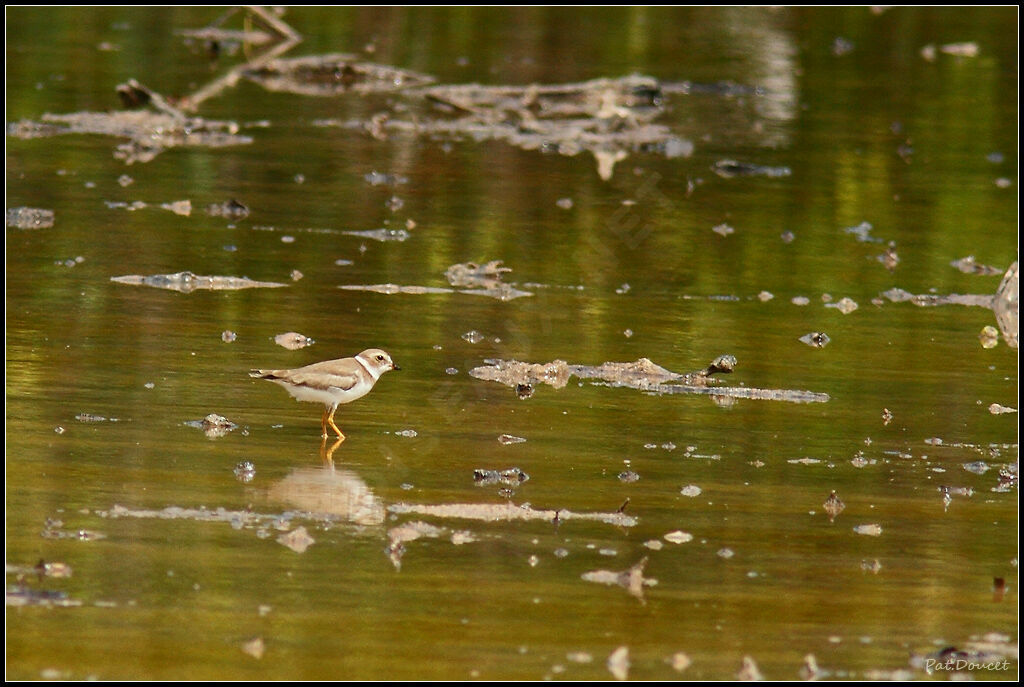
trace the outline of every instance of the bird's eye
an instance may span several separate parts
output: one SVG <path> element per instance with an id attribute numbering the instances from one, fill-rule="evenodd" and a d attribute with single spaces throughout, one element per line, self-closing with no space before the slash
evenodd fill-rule
<path id="1" fill-rule="evenodd" d="M 384 356 L 382 355 L 377 355 L 376 358 L 378 361 L 382 361 L 384 360 Z"/>

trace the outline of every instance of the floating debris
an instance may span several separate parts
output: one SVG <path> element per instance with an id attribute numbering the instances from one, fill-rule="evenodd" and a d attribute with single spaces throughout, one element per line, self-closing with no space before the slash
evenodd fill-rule
<path id="1" fill-rule="evenodd" d="M 619 646 L 608 658 L 606 664 L 608 669 L 617 680 L 623 681 L 628 679 L 628 672 L 630 667 L 629 650 L 627 646 Z"/>
<path id="2" fill-rule="evenodd" d="M 239 125 L 234 122 L 219 121 L 187 116 L 155 92 L 132 80 L 118 87 L 118 94 L 135 106 L 151 105 L 155 109 L 109 112 L 82 112 L 67 114 L 44 114 L 40 122 L 25 120 L 8 124 L 8 135 L 25 139 L 70 134 L 96 134 L 128 139 L 114 149 L 114 157 L 128 164 L 149 162 L 167 149 L 179 147 L 220 147 L 250 144 L 253 139 L 239 134 Z"/>
<path id="3" fill-rule="evenodd" d="M 557 510 L 538 510 L 527 504 L 517 506 L 510 502 L 496 504 L 440 504 L 436 505 L 422 504 L 396 503 L 387 507 L 389 512 L 398 514 L 413 513 L 445 518 L 469 519 L 489 522 L 527 520 L 541 520 L 549 522 L 575 520 L 593 521 L 623 527 L 631 527 L 637 524 L 636 518 L 620 513 L 585 512 L 579 513 L 563 509 Z"/>
<path id="4" fill-rule="evenodd" d="M 265 652 L 265 644 L 263 638 L 257 637 L 244 643 L 241 648 L 243 652 L 257 659 L 258 660 L 262 658 Z"/>
<path id="5" fill-rule="evenodd" d="M 229 343 L 234 342 L 237 338 L 237 334 L 230 330 L 226 330 L 221 333 L 222 342 Z"/>
<path id="6" fill-rule="evenodd" d="M 865 221 L 855 226 L 844 228 L 845 233 L 854 235 L 859 242 L 869 242 L 878 243 L 882 242 L 882 239 L 876 237 L 872 237 L 870 234 L 873 229 L 873 225 L 869 222 Z"/>
<path id="7" fill-rule="evenodd" d="M 994 297 L 983 295 L 971 295 L 951 294 L 947 295 L 927 294 L 916 295 L 899 288 L 892 288 L 880 294 L 894 303 L 910 302 L 917 306 L 926 307 L 955 304 L 969 306 L 977 306 L 989 308 L 993 307 Z"/>
<path id="8" fill-rule="evenodd" d="M 712 228 L 712 231 L 724 237 L 726 237 L 734 233 L 735 229 L 731 226 L 725 223 L 722 223 Z"/>
<path id="9" fill-rule="evenodd" d="M 827 303 L 824 307 L 838 309 L 841 313 L 845 315 L 857 310 L 858 304 L 847 296 L 834 303 Z"/>
<path id="10" fill-rule="evenodd" d="M 107 421 L 114 422 L 118 422 L 119 418 L 109 418 L 98 415 L 86 413 L 81 413 L 75 416 L 75 419 L 81 422 L 89 423 L 96 422 L 103 422 Z"/>
<path id="11" fill-rule="evenodd" d="M 1003 406 L 997 403 L 993 403 L 988 406 L 988 411 L 992 414 L 998 415 L 996 414 L 1014 413 L 1018 412 L 1018 409 L 1010 407 Z"/>
<path id="12" fill-rule="evenodd" d="M 657 152 L 668 158 L 687 157 L 693 153 L 694 144 L 675 135 L 665 126 L 651 123 L 662 111 L 663 92 L 690 92 L 676 84 L 662 84 L 650 77 L 630 76 L 619 79 L 601 79 L 571 84 L 512 86 L 487 86 L 475 84 L 421 88 L 403 91 L 404 96 L 417 98 L 431 112 L 416 112 L 410 117 L 394 116 L 403 112 L 381 113 L 369 120 L 342 121 L 326 120 L 318 124 L 366 131 L 376 138 L 384 138 L 388 131 L 406 132 L 435 139 L 486 141 L 501 140 L 525 150 L 540 150 L 570 156 L 589 151 L 596 158 L 599 177 L 607 181 L 613 174 L 614 166 L 633 152 Z M 445 118 L 432 117 L 439 111 Z"/>
<path id="13" fill-rule="evenodd" d="M 692 661 L 686 653 L 682 652 L 677 652 L 665 660 L 672 668 L 678 672 L 684 672 L 692 663 Z"/>
<path id="14" fill-rule="evenodd" d="M 394 435 L 409 438 L 413 438 L 419 435 L 414 429 L 406 429 L 404 430 L 395 431 Z"/>
<path id="15" fill-rule="evenodd" d="M 534 390 L 532 384 L 524 384 L 520 383 L 515 385 L 515 389 L 517 396 L 520 400 L 525 400 L 533 396 Z"/>
<path id="16" fill-rule="evenodd" d="M 401 286 L 394 284 L 379 284 L 375 285 L 342 285 L 337 288 L 348 290 L 354 290 L 374 292 L 389 295 L 402 293 L 407 294 L 431 294 L 454 293 L 453 289 L 433 287 L 415 286 Z"/>
<path id="17" fill-rule="evenodd" d="M 375 285 L 344 285 L 337 287 L 346 290 L 355 290 L 375 292 L 387 295 L 402 294 L 412 294 L 416 295 L 462 293 L 473 295 L 481 295 L 495 298 L 502 301 L 513 300 L 520 297 L 534 295 L 527 292 L 518 290 L 506 284 L 494 289 L 466 289 L 462 290 L 439 287 L 415 286 L 404 286 L 393 284 L 379 284 Z"/>
<path id="18" fill-rule="evenodd" d="M 693 540 L 693 535 L 687 532 L 677 530 L 663 535 L 663 538 L 670 543 L 679 544 L 689 542 Z"/>
<path id="19" fill-rule="evenodd" d="M 700 495 L 703 492 L 699 486 L 691 484 L 683 487 L 680 492 L 680 494 L 692 498 Z"/>
<path id="20" fill-rule="evenodd" d="M 249 483 L 254 479 L 256 471 L 254 464 L 250 461 L 241 461 L 234 467 L 233 471 L 236 478 L 239 481 L 243 483 Z"/>
<path id="21" fill-rule="evenodd" d="M 530 479 L 529 475 L 517 467 L 499 471 L 484 469 L 475 469 L 473 472 L 473 478 L 477 486 L 488 486 L 494 484 L 502 484 L 512 486 L 518 486 Z"/>
<path id="22" fill-rule="evenodd" d="M 316 541 L 311 537 L 303 526 L 299 526 L 298 528 L 286 534 L 279 536 L 276 541 L 281 544 L 289 548 L 297 553 L 303 553 L 311 545 Z"/>
<path id="23" fill-rule="evenodd" d="M 299 333 L 295 332 L 288 332 L 279 334 L 274 337 L 274 342 L 279 345 L 289 350 L 296 350 L 313 345 L 315 340 Z"/>
<path id="24" fill-rule="evenodd" d="M 408 183 L 408 178 L 400 175 L 381 173 L 374 171 L 364 176 L 364 180 L 372 186 L 377 186 L 384 185 L 393 186 Z"/>
<path id="25" fill-rule="evenodd" d="M 484 361 L 486 365 L 471 369 L 469 373 L 472 377 L 486 381 L 493 381 L 513 387 L 543 383 L 559 388 L 565 387 L 570 376 L 586 379 L 599 380 L 592 383 L 618 387 L 627 387 L 660 394 L 691 393 L 734 398 L 777 400 L 802 403 L 829 401 L 827 394 L 804 391 L 762 389 L 743 387 L 714 387 L 714 374 L 731 372 L 737 363 L 733 355 L 721 355 L 703 370 L 686 374 L 676 373 L 661 367 L 644 357 L 632 363 L 606 362 L 599 366 L 570 365 L 560 359 L 545 364 L 525 363 L 514 360 L 489 359 Z"/>
<path id="26" fill-rule="evenodd" d="M 485 338 L 483 334 L 476 330 L 472 330 L 465 333 L 460 337 L 464 340 L 472 344 L 478 343 L 484 340 Z"/>
<path id="27" fill-rule="evenodd" d="M 830 342 L 830 338 L 826 333 L 820 332 L 811 332 L 799 338 L 800 341 L 814 348 L 823 348 Z"/>
<path id="28" fill-rule="evenodd" d="M 899 257 L 894 248 L 890 245 L 885 250 L 883 254 L 876 256 L 877 260 L 882 263 L 885 268 L 891 272 L 897 267 L 900 261 Z"/>
<path id="29" fill-rule="evenodd" d="M 835 517 L 845 509 L 845 505 L 841 499 L 838 496 L 834 489 L 823 504 L 824 509 L 829 516 L 830 521 L 834 521 Z"/>
<path id="30" fill-rule="evenodd" d="M 744 656 L 742 660 L 742 665 L 737 674 L 737 679 L 741 681 L 760 681 L 765 680 L 753 658 L 749 656 Z"/>
<path id="31" fill-rule="evenodd" d="M 55 590 L 39 590 L 20 585 L 10 585 L 6 591 L 6 606 L 12 607 L 32 605 L 37 606 L 72 607 L 82 606 L 82 601 L 70 598 L 66 592 Z"/>
<path id="32" fill-rule="evenodd" d="M 283 283 L 254 281 L 244 277 L 216 276 L 205 276 L 197 275 L 189 271 L 170 274 L 146 276 L 140 275 L 128 275 L 116 277 L 111 277 L 111 281 L 124 284 L 148 286 L 178 291 L 184 293 L 188 293 L 198 290 L 237 290 L 251 288 L 274 288 L 288 286 Z"/>
<path id="33" fill-rule="evenodd" d="M 192 210 L 191 201 L 187 200 L 179 200 L 156 205 L 140 201 L 127 202 L 117 201 L 105 201 L 106 206 L 111 209 L 123 209 L 132 212 L 150 207 L 158 207 L 162 209 L 170 211 L 180 216 L 190 216 Z"/>
<path id="34" fill-rule="evenodd" d="M 617 585 L 623 587 L 632 595 L 644 603 L 643 591 L 645 586 L 654 586 L 658 583 L 656 579 L 643 577 L 643 570 L 649 560 L 645 557 L 625 571 L 613 572 L 615 571 L 597 570 L 581 574 L 582 580 L 609 585 Z"/>
<path id="35" fill-rule="evenodd" d="M 1018 349 L 1019 317 L 1019 280 L 1018 261 L 1014 261 L 1007 271 L 997 290 L 993 303 L 993 307 L 999 327 L 1008 346 L 1014 349 Z"/>
<path id="36" fill-rule="evenodd" d="M 785 166 L 773 167 L 765 166 L 726 159 L 717 162 L 710 168 L 718 175 L 725 178 L 731 178 L 741 176 L 764 176 L 777 178 L 790 176 L 792 172 L 790 168 Z"/>
<path id="37" fill-rule="evenodd" d="M 882 568 L 881 562 L 877 559 L 868 562 L 866 559 L 861 561 L 860 568 L 867 572 L 871 572 L 876 575 Z"/>
<path id="38" fill-rule="evenodd" d="M 957 57 L 972 58 L 977 56 L 980 52 L 979 46 L 973 42 L 960 42 L 941 45 L 936 49 L 935 44 L 928 44 L 921 49 L 921 55 L 925 60 L 930 62 L 935 60 L 937 52 Z"/>
<path id="39" fill-rule="evenodd" d="M 207 437 L 213 439 L 223 437 L 238 427 L 237 425 L 226 418 L 215 413 L 211 413 L 201 420 L 185 421 L 185 425 L 201 429 L 203 430 Z"/>
<path id="40" fill-rule="evenodd" d="M 999 339 L 999 330 L 990 325 L 986 325 L 981 331 L 979 335 L 979 342 L 984 349 L 991 349 L 998 345 Z"/>
<path id="41" fill-rule="evenodd" d="M 803 664 L 800 669 L 799 674 L 801 679 L 807 681 L 814 681 L 823 676 L 823 674 L 819 667 L 816 659 L 813 654 L 807 654 L 803 660 Z"/>
<path id="42" fill-rule="evenodd" d="M 48 228 L 53 226 L 55 219 L 55 214 L 53 210 L 25 207 L 19 207 L 6 209 L 6 226 L 21 229 L 33 229 Z"/>
<path id="43" fill-rule="evenodd" d="M 995 275 L 1002 274 L 1004 271 L 998 268 L 978 263 L 973 255 L 972 255 L 950 262 L 951 266 L 966 274 L 987 275 Z"/>
<path id="44" fill-rule="evenodd" d="M 357 57 L 347 54 L 328 54 L 272 60 L 258 68 L 243 70 L 242 75 L 269 91 L 293 93 L 307 96 L 330 97 L 351 92 L 362 95 L 373 93 L 387 93 L 429 84 L 435 80 L 431 76 L 384 65 L 361 61 Z"/>
<path id="45" fill-rule="evenodd" d="M 507 434 L 503 434 L 498 437 L 498 442 L 503 445 L 506 445 L 519 443 L 523 443 L 527 441 L 525 438 L 515 436 Z"/>
<path id="46" fill-rule="evenodd" d="M 637 473 L 631 470 L 621 472 L 617 476 L 620 482 L 627 483 L 633 483 L 639 481 L 640 477 Z"/>
<path id="47" fill-rule="evenodd" d="M 238 220 L 245 219 L 249 214 L 249 208 L 235 199 L 231 199 L 222 203 L 208 205 L 206 209 L 207 214 L 213 217 L 222 217 L 232 220 Z"/>
<path id="48" fill-rule="evenodd" d="M 502 266 L 502 260 L 494 260 L 482 265 L 471 262 L 452 264 L 444 274 L 452 286 L 459 286 L 492 288 L 500 283 L 503 274 L 511 272 L 511 268 Z"/>
<path id="49" fill-rule="evenodd" d="M 348 231 L 339 232 L 345 235 L 355 236 L 374 240 L 382 242 L 396 241 L 397 242 L 403 242 L 410 237 L 410 233 L 404 229 L 397 229 L 381 228 L 376 230 Z"/>
<path id="50" fill-rule="evenodd" d="M 983 461 L 977 461 L 963 464 L 963 469 L 974 474 L 981 475 L 991 469 L 990 465 Z"/>
<path id="51" fill-rule="evenodd" d="M 880 536 L 882 533 L 882 529 L 880 525 L 876 524 L 864 524 L 853 527 L 853 531 L 858 534 L 870 536 Z"/>

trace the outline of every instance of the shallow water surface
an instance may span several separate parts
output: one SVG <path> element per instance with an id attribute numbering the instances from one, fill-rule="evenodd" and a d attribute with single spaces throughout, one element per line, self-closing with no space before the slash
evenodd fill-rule
<path id="1" fill-rule="evenodd" d="M 982 328 L 1002 326 L 990 308 L 947 295 L 993 296 L 1017 255 L 1017 30 L 1013 8 L 841 8 L 290 8 L 283 17 L 216 8 L 9 8 L 7 12 L 7 672 L 9 679 L 348 680 L 729 679 L 758 672 L 767 678 L 928 679 L 953 657 L 973 661 L 966 678 L 1017 677 L 1018 357 L 1003 331 L 987 346 Z M 319 404 L 300 403 L 248 370 L 298 367 L 373 347 L 385 349 L 403 369 L 385 374 L 369 395 L 336 413 L 346 441 L 320 440 Z M 306 77 L 326 93 L 276 88 L 267 49 L 282 60 L 317 57 Z M 560 366 L 554 376 L 500 381 L 478 371 L 503 361 Z M 696 375 L 722 354 L 736 358 L 732 372 Z M 216 45 L 191 33 L 223 18 L 222 32 Z M 124 96 L 150 102 L 128 118 L 116 87 Z M 888 298 L 894 288 L 948 305 Z M 319 55 L 352 55 L 321 69 Z M 203 428 L 212 413 L 232 424 Z"/>

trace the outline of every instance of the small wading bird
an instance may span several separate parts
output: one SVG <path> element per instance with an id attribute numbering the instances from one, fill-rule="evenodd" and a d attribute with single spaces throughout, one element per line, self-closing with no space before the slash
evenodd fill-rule
<path id="1" fill-rule="evenodd" d="M 336 433 L 340 441 L 346 437 L 334 422 L 334 415 L 338 405 L 349 403 L 367 394 L 384 372 L 401 369 L 392 360 L 388 353 L 379 349 L 367 349 L 353 357 L 320 362 L 294 369 L 274 370 L 252 370 L 249 376 L 274 382 L 285 388 L 297 401 L 318 402 L 326 405 L 322 416 L 322 438 L 326 439 L 328 424 Z"/>

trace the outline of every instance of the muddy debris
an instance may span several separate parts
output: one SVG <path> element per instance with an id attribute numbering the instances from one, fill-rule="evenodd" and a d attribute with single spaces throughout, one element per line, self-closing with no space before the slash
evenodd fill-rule
<path id="1" fill-rule="evenodd" d="M 409 239 L 411 235 L 406 229 L 391 229 L 385 227 L 373 230 L 347 230 L 339 232 L 346 235 L 370 239 L 381 242 L 403 242 Z"/>
<path id="2" fill-rule="evenodd" d="M 692 659 L 684 652 L 677 652 L 666 659 L 666 663 L 672 667 L 676 671 L 681 673 L 682 672 L 692 665 Z"/>
<path id="3" fill-rule="evenodd" d="M 830 521 L 834 521 L 837 516 L 845 509 L 845 503 L 838 497 L 837 492 L 833 490 L 823 504 L 823 507 L 830 519 Z"/>
<path id="4" fill-rule="evenodd" d="M 740 669 L 737 674 L 737 680 L 742 681 L 761 681 L 765 679 L 753 658 L 749 656 L 744 656 L 742 660 L 742 664 Z"/>
<path id="5" fill-rule="evenodd" d="M 637 519 L 624 513 L 584 512 L 576 512 L 563 509 L 555 510 L 538 510 L 527 504 L 518 506 L 510 502 L 498 504 L 424 504 L 396 503 L 386 507 L 389 512 L 397 514 L 405 514 L 410 513 L 444 518 L 467 519 L 488 522 L 500 522 L 540 520 L 550 522 L 564 522 L 570 520 L 581 520 L 599 522 L 621 527 L 631 527 L 637 525 Z"/>
<path id="6" fill-rule="evenodd" d="M 388 530 L 388 544 L 385 550 L 396 570 L 400 570 L 402 560 L 406 550 L 405 543 L 424 537 L 439 538 L 444 534 L 445 529 L 420 521 L 414 521 L 399 525 Z"/>
<path id="7" fill-rule="evenodd" d="M 403 90 L 402 94 L 416 110 L 407 115 L 397 109 L 371 122 L 326 120 L 318 124 L 368 131 L 373 137 L 382 138 L 390 131 L 405 132 L 437 140 L 499 140 L 525 150 L 536 150 L 570 156 L 588 151 L 596 159 L 599 177 L 607 181 L 612 177 L 615 165 L 635 152 L 658 153 L 668 158 L 687 157 L 693 153 L 693 143 L 672 133 L 668 127 L 652 122 L 664 112 L 663 102 L 665 93 L 687 92 L 649 77 L 635 75 L 617 79 L 597 79 L 579 83 L 490 86 L 477 84 L 433 86 Z"/>
<path id="8" fill-rule="evenodd" d="M 583 580 L 607 585 L 617 585 L 623 587 L 631 595 L 637 598 L 641 603 L 645 603 L 644 594 L 644 587 L 657 586 L 657 580 L 652 578 L 645 578 L 642 573 L 649 559 L 644 557 L 637 563 L 625 571 L 617 571 L 597 570 L 584 573 L 581 576 Z"/>
<path id="9" fill-rule="evenodd" d="M 687 543 L 693 540 L 693 535 L 687 532 L 679 530 L 677 530 L 664 534 L 662 538 L 671 543 L 678 544 Z"/>
<path id="10" fill-rule="evenodd" d="M 763 389 L 748 387 L 725 387 L 713 386 L 718 380 L 711 375 L 733 372 L 736 364 L 735 356 L 723 355 L 718 357 L 704 369 L 693 373 L 676 373 L 657 365 L 645 357 L 630 363 L 606 362 L 599 366 L 571 365 L 559 359 L 545 364 L 527 363 L 514 360 L 486 359 L 484 365 L 471 369 L 468 374 L 477 379 L 497 382 L 517 389 L 524 385 L 547 384 L 557 389 L 564 388 L 571 376 L 589 380 L 594 384 L 615 387 L 626 387 L 659 394 L 693 393 L 721 397 L 726 400 L 740 398 L 775 400 L 804 403 L 829 401 L 829 395 L 806 391 Z"/>
<path id="11" fill-rule="evenodd" d="M 447 268 L 445 275 L 450 285 L 457 287 L 471 287 L 492 288 L 501 284 L 502 275 L 512 272 L 511 268 L 503 266 L 501 260 L 494 260 L 481 265 L 471 262 L 454 264 Z"/>
<path id="12" fill-rule="evenodd" d="M 256 281 L 243 277 L 197 275 L 189 271 L 175 273 L 146 276 L 142 275 L 128 275 L 111 277 L 111 281 L 130 285 L 140 285 L 166 289 L 186 293 L 190 293 L 197 290 L 236 290 L 252 288 L 275 288 L 288 286 L 284 283 Z"/>
<path id="13" fill-rule="evenodd" d="M 993 307 L 999 327 L 1006 341 L 1007 345 L 1014 349 L 1018 349 L 1019 315 L 1019 276 L 1018 261 L 1014 261 L 1005 274 L 996 292 Z"/>
<path id="14" fill-rule="evenodd" d="M 800 680 L 810 681 L 814 681 L 827 675 L 819 667 L 816 657 L 812 654 L 808 654 L 803 658 L 803 663 L 799 671 Z"/>
<path id="15" fill-rule="evenodd" d="M 408 178 L 401 175 L 394 174 L 380 173 L 375 171 L 364 175 L 364 180 L 372 186 L 381 186 L 379 185 L 395 186 L 408 183 Z"/>
<path id="16" fill-rule="evenodd" d="M 256 474 L 256 469 L 254 464 L 249 460 L 238 462 L 233 469 L 233 473 L 238 481 L 246 484 L 252 482 Z"/>
<path id="17" fill-rule="evenodd" d="M 1002 269 L 977 262 L 974 256 L 970 255 L 951 262 L 951 266 L 966 274 L 987 275 L 995 275 L 1004 274 Z"/>
<path id="18" fill-rule="evenodd" d="M 317 97 L 331 97 L 348 93 L 363 95 L 374 93 L 391 93 L 432 83 L 435 79 L 428 75 L 384 65 L 363 61 L 353 55 L 339 53 L 272 60 L 256 69 L 247 69 L 242 72 L 244 77 L 271 92 L 284 92 Z"/>
<path id="19" fill-rule="evenodd" d="M 825 332 L 811 332 L 800 337 L 799 340 L 803 343 L 814 348 L 823 348 L 828 345 L 831 339 Z"/>
<path id="20" fill-rule="evenodd" d="M 22 229 L 33 229 L 48 228 L 53 226 L 55 219 L 55 214 L 53 210 L 37 208 L 24 207 L 8 208 L 6 211 L 6 227 Z"/>
<path id="21" fill-rule="evenodd" d="M 202 430 L 208 438 L 212 439 L 221 438 L 239 427 L 238 425 L 232 422 L 225 417 L 215 413 L 211 413 L 201 420 L 185 421 L 186 426 L 194 427 Z"/>
<path id="22" fill-rule="evenodd" d="M 8 585 L 6 592 L 5 603 L 7 607 L 30 606 L 59 607 L 77 607 L 83 605 L 81 600 L 70 598 L 67 592 L 58 590 L 36 589 L 21 585 Z"/>
<path id="23" fill-rule="evenodd" d="M 791 169 L 785 166 L 773 167 L 724 159 L 716 162 L 711 168 L 715 173 L 724 178 L 755 176 L 764 176 L 772 178 L 786 177 L 791 175 Z"/>
<path id="24" fill-rule="evenodd" d="M 625 646 L 620 646 L 611 653 L 606 662 L 606 666 L 615 679 L 622 681 L 627 680 L 630 666 L 629 649 Z"/>
<path id="25" fill-rule="evenodd" d="M 117 91 L 123 102 L 133 107 L 148 108 L 107 112 L 81 112 L 66 114 L 43 113 L 40 122 L 24 120 L 8 124 L 8 135 L 24 139 L 73 134 L 99 134 L 128 140 L 115 146 L 114 157 L 128 164 L 149 162 L 166 150 L 179 147 L 199 147 L 212 148 L 251 144 L 253 138 L 239 134 L 240 127 L 237 123 L 186 116 L 183 112 L 153 91 L 132 80 L 118 87 Z"/>
<path id="26" fill-rule="evenodd" d="M 260 637 L 257 637 L 242 644 L 241 649 L 243 652 L 258 660 L 262 658 L 266 649 L 264 640 Z"/>
<path id="27" fill-rule="evenodd" d="M 296 332 L 286 332 L 275 336 L 273 340 L 278 345 L 290 350 L 298 350 L 313 345 L 315 340 L 300 333 Z"/>
<path id="28" fill-rule="evenodd" d="M 192 210 L 191 201 L 187 200 L 174 201 L 156 204 L 137 200 L 132 202 L 114 201 L 105 201 L 106 206 L 111 209 L 122 209 L 131 212 L 153 207 L 170 211 L 180 216 L 190 216 Z"/>
<path id="29" fill-rule="evenodd" d="M 211 204 L 206 207 L 207 214 L 212 217 L 223 217 L 230 220 L 241 220 L 247 218 L 250 211 L 248 207 L 242 203 L 234 199 L 230 199 L 224 202 Z"/>
<path id="30" fill-rule="evenodd" d="M 300 526 L 290 532 L 277 537 L 276 541 L 297 553 L 304 553 L 315 541 L 308 533 L 304 526 Z"/>
<path id="31" fill-rule="evenodd" d="M 845 228 L 844 233 L 850 234 L 856 237 L 859 242 L 881 243 L 883 239 L 871 236 L 871 231 L 873 230 L 873 226 L 870 222 L 864 221 L 859 224 L 854 226 Z"/>

